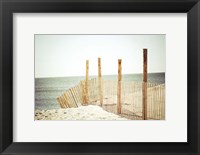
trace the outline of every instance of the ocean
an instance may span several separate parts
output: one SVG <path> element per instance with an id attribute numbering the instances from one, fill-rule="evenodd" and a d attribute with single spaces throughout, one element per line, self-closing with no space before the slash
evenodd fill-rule
<path id="1" fill-rule="evenodd" d="M 63 77 L 39 78 L 35 78 L 35 109 L 45 110 L 50 109 L 56 109 L 60 108 L 55 98 L 59 96 L 69 88 L 78 84 L 80 81 L 85 79 L 85 77 L 83 76 L 77 76 L 75 77 Z M 149 73 L 148 76 L 148 82 L 161 84 L 165 83 L 165 73 Z M 136 82 L 142 81 L 142 74 L 126 74 L 122 76 L 122 80 L 125 81 L 138 81 Z M 102 76 L 102 79 L 113 80 L 117 80 L 117 75 L 106 75 Z M 97 76 L 95 76 L 90 76 L 90 78 L 93 78 Z"/>

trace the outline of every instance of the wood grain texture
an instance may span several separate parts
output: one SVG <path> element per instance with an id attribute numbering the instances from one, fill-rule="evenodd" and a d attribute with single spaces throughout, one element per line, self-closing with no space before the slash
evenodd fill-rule
<path id="1" fill-rule="evenodd" d="M 143 86 L 142 90 L 143 98 L 143 107 L 142 111 L 143 109 L 143 114 L 142 116 L 143 120 L 147 120 L 147 49 L 143 49 Z"/>
<path id="2" fill-rule="evenodd" d="M 118 77 L 117 92 L 117 113 L 120 114 L 121 114 L 121 87 L 122 73 L 122 61 L 120 58 L 118 61 Z"/>

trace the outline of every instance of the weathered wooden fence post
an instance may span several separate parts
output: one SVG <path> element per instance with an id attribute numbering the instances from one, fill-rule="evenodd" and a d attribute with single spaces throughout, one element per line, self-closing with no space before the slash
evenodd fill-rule
<path id="1" fill-rule="evenodd" d="M 142 116 L 143 120 L 147 120 L 147 49 L 143 49 L 143 83 L 142 94 L 143 98 L 142 103 L 143 101 L 143 106 L 142 113 L 143 111 Z"/>
<path id="2" fill-rule="evenodd" d="M 88 86 L 89 72 L 89 60 L 86 60 L 86 74 L 85 87 L 85 102 L 87 105 L 89 101 L 88 90 Z"/>
<path id="3" fill-rule="evenodd" d="M 103 103 L 103 98 L 102 85 L 101 69 L 101 58 L 98 58 L 98 95 L 100 100 L 100 104 L 102 107 Z"/>
<path id="4" fill-rule="evenodd" d="M 121 87 L 122 73 L 122 69 L 121 65 L 122 61 L 121 59 L 118 59 L 118 79 L 117 94 L 117 114 L 121 114 Z"/>

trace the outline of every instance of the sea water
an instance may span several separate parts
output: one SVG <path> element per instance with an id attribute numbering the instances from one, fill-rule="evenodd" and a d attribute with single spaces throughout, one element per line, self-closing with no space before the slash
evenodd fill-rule
<path id="1" fill-rule="evenodd" d="M 45 109 L 43 110 L 50 109 L 56 109 L 60 108 L 59 104 L 57 103 L 56 98 L 66 91 L 69 88 L 78 84 L 80 81 L 85 79 L 85 77 L 83 76 L 78 76 L 74 77 L 61 77 L 41 78 L 35 78 L 35 109 Z M 148 76 L 148 82 L 152 83 L 156 83 L 161 84 L 165 83 L 165 73 L 149 73 Z M 140 80 L 142 83 L 142 74 L 127 74 L 122 76 L 122 80 L 125 81 L 135 81 L 139 82 Z M 117 75 L 106 75 L 102 76 L 102 79 L 109 80 L 117 80 Z M 92 76 L 89 78 L 93 78 L 97 76 Z"/>

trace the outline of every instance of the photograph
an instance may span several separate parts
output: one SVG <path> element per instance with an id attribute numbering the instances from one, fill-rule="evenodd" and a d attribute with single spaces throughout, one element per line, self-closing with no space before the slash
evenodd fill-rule
<path id="1" fill-rule="evenodd" d="M 35 121 L 47 120 L 76 121 L 121 121 L 144 120 L 165 120 L 165 85 L 166 63 L 166 34 L 34 34 L 34 54 L 35 84 L 34 82 L 35 92 L 35 102 L 34 117 Z"/>
<path id="2" fill-rule="evenodd" d="M 200 104 L 199 100 L 200 88 L 199 78 L 200 74 L 200 45 L 200 29 L 200 0 L 180 0 L 176 1 L 168 0 L 140 0 L 115 0 L 103 1 L 95 0 L 89 1 L 83 0 L 79 1 L 65 0 L 0 0 L 0 51 L 1 55 L 0 74 L 1 87 L 0 92 L 0 124 L 0 154 L 9 154 L 16 155 L 23 154 L 48 155 L 60 155 L 67 154 L 81 155 L 90 154 L 107 155 L 138 154 L 142 155 L 163 154 L 177 155 L 200 154 Z"/>

